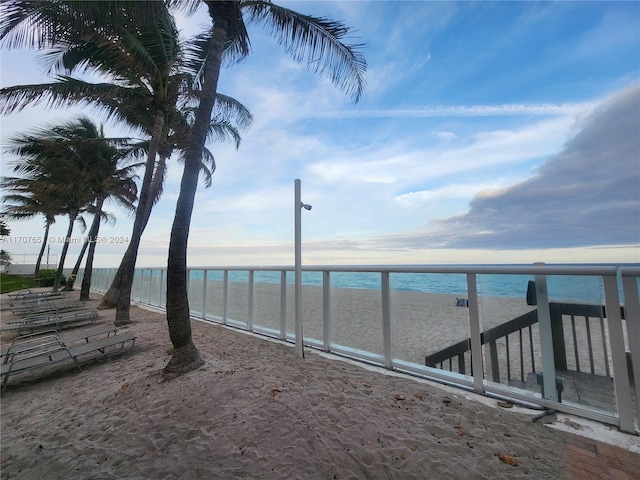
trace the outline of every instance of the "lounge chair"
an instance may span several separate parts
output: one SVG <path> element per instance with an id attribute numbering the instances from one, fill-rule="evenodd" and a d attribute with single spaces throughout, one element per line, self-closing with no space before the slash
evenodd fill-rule
<path id="1" fill-rule="evenodd" d="M 5 357 L 4 363 L 8 363 L 10 357 L 15 355 L 20 352 L 27 350 L 41 343 L 49 337 L 53 337 L 64 342 L 67 346 L 72 345 L 76 342 L 84 340 L 86 342 L 95 337 L 105 336 L 108 337 L 117 332 L 117 328 L 112 324 L 108 324 L 90 328 L 73 330 L 62 333 L 55 329 L 18 336 L 9 344 L 3 345 L 0 349 L 0 358 Z"/>
<path id="2" fill-rule="evenodd" d="M 136 338 L 133 334 L 125 333 L 110 336 L 106 338 L 91 341 L 75 346 L 69 346 L 63 341 L 54 335 L 41 336 L 38 342 L 29 348 L 25 348 L 5 357 L 5 362 L 0 367 L 0 376 L 4 377 L 0 393 L 4 392 L 10 376 L 30 371 L 41 369 L 54 364 L 66 361 L 71 361 L 81 371 L 80 363 L 95 360 L 123 352 L 126 344 L 130 343 L 129 352 L 134 348 Z"/>
<path id="3" fill-rule="evenodd" d="M 61 297 L 64 296 L 64 292 L 38 291 L 34 291 L 27 289 L 12 293 L 7 294 L 9 299 L 9 303 L 34 299 L 51 298 Z"/>
<path id="4" fill-rule="evenodd" d="M 78 310 L 80 311 L 64 312 L 52 311 L 37 314 L 9 321 L 0 327 L 0 332 L 17 330 L 19 335 L 24 331 L 33 332 L 37 330 L 48 329 L 54 329 L 59 330 L 73 326 L 78 326 L 81 324 L 94 324 L 99 316 L 96 310 Z"/>
<path id="5" fill-rule="evenodd" d="M 14 315 L 25 316 L 52 311 L 55 310 L 59 312 L 77 310 L 81 308 L 82 303 L 76 300 L 70 300 L 61 294 L 51 294 L 47 295 L 37 295 L 27 298 L 22 298 L 18 300 L 9 301 L 9 308 Z"/>

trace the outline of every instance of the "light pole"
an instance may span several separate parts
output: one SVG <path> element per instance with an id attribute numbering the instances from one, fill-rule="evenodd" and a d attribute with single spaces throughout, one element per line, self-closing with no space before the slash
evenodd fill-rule
<path id="1" fill-rule="evenodd" d="M 312 206 L 301 202 L 301 183 L 300 179 L 296 179 L 294 183 L 294 212 L 295 234 L 295 343 L 296 353 L 299 358 L 304 358 L 303 335 L 302 320 L 301 316 L 302 300 L 301 260 L 301 209 L 311 210 Z"/>

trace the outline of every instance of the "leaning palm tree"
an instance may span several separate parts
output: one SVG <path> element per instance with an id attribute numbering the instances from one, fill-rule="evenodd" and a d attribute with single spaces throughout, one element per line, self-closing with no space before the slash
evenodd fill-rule
<path id="1" fill-rule="evenodd" d="M 172 356 L 164 371 L 169 374 L 180 374 L 200 367 L 204 363 L 192 340 L 187 289 L 187 244 L 197 185 L 199 165 L 206 139 L 207 126 L 216 100 L 217 86 L 224 53 L 232 60 L 242 59 L 249 54 L 249 39 L 244 20 L 264 25 L 269 33 L 298 61 L 306 61 L 315 72 L 328 74 L 333 83 L 358 100 L 364 85 L 363 77 L 366 67 L 364 59 L 358 51 L 358 45 L 346 45 L 342 41 L 350 30 L 341 23 L 300 14 L 267 1 L 251 0 L 215 1 L 205 1 L 213 25 L 211 40 L 207 46 L 207 52 L 202 79 L 202 91 L 184 161 L 184 168 L 176 211 L 171 231 L 168 260 L 166 309 L 170 337 L 174 348 Z M 186 3 L 176 0 L 172 3 Z M 192 6 L 195 2 L 185 2 Z"/>
<path id="2" fill-rule="evenodd" d="M 83 247 L 64 290 L 71 290 L 85 251 L 87 255 L 85 270 L 83 277 L 80 299 L 86 301 L 89 297 L 89 287 L 92 274 L 93 261 L 100 225 L 103 219 L 114 222 L 116 218 L 103 210 L 103 205 L 107 202 L 115 203 L 129 212 L 135 211 L 134 203 L 137 195 L 137 189 L 134 171 L 142 164 L 132 164 L 131 160 L 136 156 L 137 151 L 136 147 L 123 144 L 123 139 L 105 139 L 103 127 L 97 125 L 91 120 L 85 117 L 81 117 L 68 124 L 74 126 L 76 132 L 81 135 L 82 140 L 75 145 L 77 169 L 86 173 L 86 180 L 84 188 L 88 190 L 94 198 L 92 202 L 87 208 L 87 212 L 93 215 L 93 220 Z"/>
<path id="3" fill-rule="evenodd" d="M 127 164 L 126 160 L 135 152 L 130 148 L 120 149 L 106 142 L 100 145 L 99 154 L 92 166 L 89 186 L 95 198 L 92 208 L 95 216 L 89 235 L 90 240 L 81 289 L 80 300 L 88 300 L 92 274 L 92 268 L 99 230 L 101 220 L 103 216 L 108 216 L 102 209 L 105 202 L 113 202 L 126 209 L 130 212 L 134 212 L 135 208 L 133 203 L 136 199 L 137 193 L 134 171 L 139 165 Z"/>
<path id="4" fill-rule="evenodd" d="M 152 201 L 148 204 L 142 219 L 143 226 L 148 222 L 153 205 L 160 197 L 162 193 L 167 161 L 174 153 L 183 151 L 188 142 L 192 119 L 190 113 L 193 109 L 189 107 L 184 107 L 179 110 L 175 110 L 167 116 L 167 133 L 163 136 L 158 149 L 158 160 L 149 190 Z M 138 248 L 136 244 L 130 243 L 115 274 L 111 285 L 101 300 L 100 308 L 117 307 L 115 325 L 123 325 L 129 322 L 129 318 L 133 273 Z M 251 122 L 252 116 L 246 108 L 234 99 L 224 96 L 220 109 L 214 114 L 209 126 L 208 136 L 211 141 L 221 142 L 232 141 L 238 149 L 241 139 L 239 129 Z M 211 187 L 211 176 L 215 170 L 215 159 L 211 151 L 204 147 L 202 161 L 200 165 L 200 173 L 204 181 L 205 187 Z M 231 109 L 235 113 L 229 113 Z M 230 121 L 231 116 L 234 121 Z"/>

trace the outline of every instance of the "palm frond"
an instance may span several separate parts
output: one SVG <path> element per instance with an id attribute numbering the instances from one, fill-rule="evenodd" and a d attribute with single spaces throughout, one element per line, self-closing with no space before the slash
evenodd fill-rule
<path id="1" fill-rule="evenodd" d="M 243 8 L 248 11 L 249 21 L 263 25 L 269 35 L 275 39 L 295 61 L 306 64 L 311 71 L 328 76 L 332 83 L 358 102 L 365 85 L 366 60 L 360 50 L 365 46 L 361 43 L 347 44 L 342 42 L 350 35 L 350 29 L 341 22 L 302 14 L 266 1 L 247 0 L 241 3 Z"/>
<path id="2" fill-rule="evenodd" d="M 21 0 L 4 0 L 0 5 L 0 43 L 9 48 L 46 48 L 73 35 L 84 34 L 88 31 L 95 30 L 102 32 L 114 31 L 131 23 L 133 17 L 139 22 L 152 21 L 162 15 L 166 8 L 163 2 L 134 2 L 126 0 L 107 0 L 84 2 L 73 0 L 53 0 L 43 1 Z"/>

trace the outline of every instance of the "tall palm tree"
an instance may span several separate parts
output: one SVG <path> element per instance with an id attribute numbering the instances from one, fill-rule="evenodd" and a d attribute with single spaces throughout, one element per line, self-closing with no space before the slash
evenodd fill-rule
<path id="1" fill-rule="evenodd" d="M 131 212 L 135 210 L 134 204 L 137 194 L 134 170 L 141 164 L 133 164 L 129 161 L 134 157 L 137 151 L 135 147 L 123 144 L 123 139 L 108 139 L 104 137 L 104 131 L 102 126 L 98 127 L 93 121 L 85 117 L 80 117 L 68 125 L 73 125 L 74 132 L 81 136 L 81 142 L 75 145 L 77 154 L 75 158 L 79 163 L 76 169 L 86 172 L 85 178 L 87 183 L 83 186 L 93 195 L 92 204 L 87 207 L 87 211 L 95 216 L 70 280 L 65 288 L 71 289 L 85 250 L 87 251 L 87 257 L 80 297 L 81 301 L 89 299 L 89 288 L 92 275 L 92 268 L 100 225 L 103 218 L 114 222 L 116 218 L 102 210 L 105 202 L 111 201 Z"/>
<path id="2" fill-rule="evenodd" d="M 217 86 L 224 54 L 237 61 L 249 54 L 249 39 L 244 19 L 266 26 L 266 30 L 299 62 L 305 61 L 316 72 L 328 74 L 333 83 L 358 100 L 364 85 L 365 60 L 358 51 L 359 45 L 346 45 L 342 41 L 350 30 L 341 23 L 300 14 L 267 1 L 249 0 L 216 1 L 209 0 L 204 2 L 208 8 L 213 27 L 202 78 L 202 93 L 185 155 L 183 175 L 171 233 L 168 260 L 166 309 L 170 337 L 174 348 L 172 356 L 164 371 L 169 374 L 180 374 L 200 367 L 203 362 L 192 340 L 187 289 L 187 244 L 197 185 L 198 167 L 206 139 L 206 128 L 216 100 Z M 176 0 L 172 3 L 186 3 Z"/>
<path id="3" fill-rule="evenodd" d="M 53 69 L 63 68 L 69 72 L 79 69 L 92 69 L 105 75 L 110 81 L 106 83 L 90 83 L 65 75 L 58 76 L 55 82 L 46 84 L 10 87 L 0 90 L 0 110 L 5 114 L 45 100 L 51 107 L 73 102 L 97 106 L 108 114 L 143 131 L 151 137 L 137 211 L 129 244 L 113 282 L 100 305 L 104 307 L 117 306 L 116 324 L 128 323 L 132 281 L 140 240 L 149 218 L 153 204 L 158 199 L 168 154 L 163 154 L 156 165 L 156 153 L 162 147 L 165 153 L 179 147 L 174 139 L 188 136 L 188 124 L 180 111 L 198 103 L 199 91 L 193 88 L 204 59 L 197 56 L 202 50 L 187 50 L 185 58 L 173 20 L 164 6 L 154 5 L 155 13 L 150 14 L 148 9 L 140 9 L 136 2 L 96 2 L 92 5 L 57 0 L 36 6 L 32 2 L 10 1 L 0 24 L 0 38 L 11 46 L 37 45 L 41 43 L 55 47 L 46 56 Z M 220 96 L 218 113 L 223 113 L 235 123 L 213 122 L 212 127 L 222 138 L 237 138 L 237 128 L 243 128 L 251 122 L 251 116 L 246 108 L 231 98 Z M 63 29 L 56 27 L 61 18 L 73 26 Z M 105 16 L 105 22 L 95 22 Z M 80 36 L 74 29 L 84 32 Z"/>

